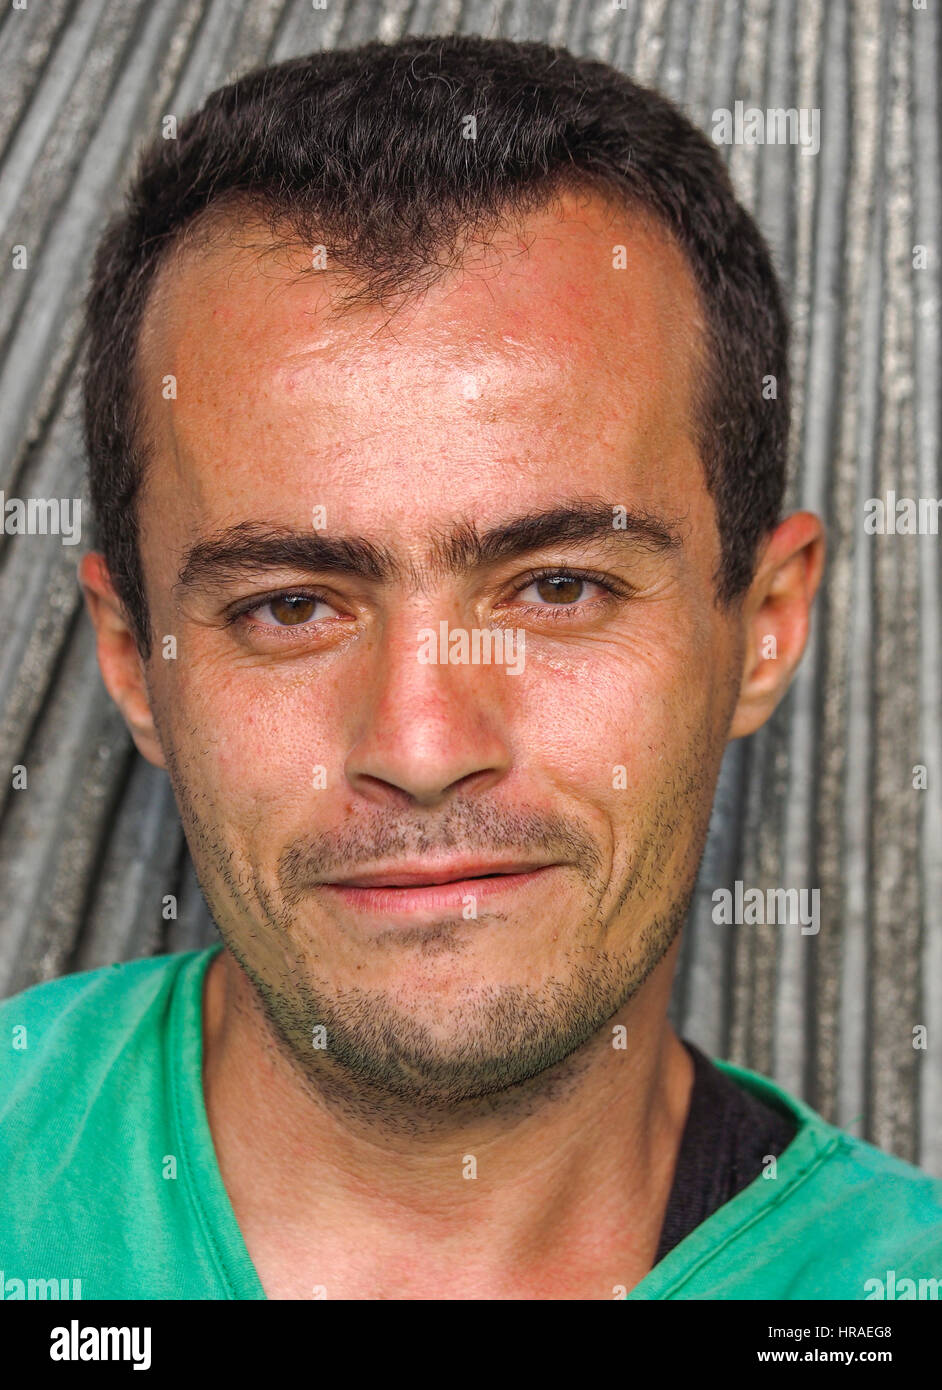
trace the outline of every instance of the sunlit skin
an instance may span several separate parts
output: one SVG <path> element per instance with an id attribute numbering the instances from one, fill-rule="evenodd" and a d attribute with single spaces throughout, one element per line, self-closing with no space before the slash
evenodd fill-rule
<path id="1" fill-rule="evenodd" d="M 142 559 L 155 643 L 146 667 L 139 658 L 100 554 L 83 558 L 80 578 L 97 632 L 100 670 L 144 757 L 169 770 L 200 881 L 226 945 L 207 976 L 203 1085 L 221 1175 L 268 1297 L 391 1298 L 615 1298 L 652 1268 L 689 1099 L 693 1068 L 666 1018 L 680 925 L 693 888 L 724 745 L 759 728 L 784 694 L 801 655 L 824 555 L 818 518 L 796 512 L 765 539 L 751 591 L 729 610 L 714 601 L 720 550 L 715 514 L 692 439 L 690 394 L 701 315 L 687 264 L 658 229 L 592 198 L 565 197 L 395 311 L 376 307 L 331 313 L 342 275 L 297 272 L 298 260 L 219 245 L 189 251 L 164 271 L 143 332 L 142 379 L 157 452 L 141 505 Z M 476 919 L 446 908 L 385 916 L 348 901 L 326 882 L 389 864 L 461 855 L 547 865 L 536 877 L 478 902 Z M 240 524 L 371 543 L 394 567 L 380 578 L 287 565 L 180 586 L 192 547 Z M 432 563 L 432 549 L 462 521 L 482 534 L 528 514 L 592 504 L 655 520 L 675 537 L 671 545 L 603 533 L 461 567 Z M 450 629 L 510 628 L 525 635 L 525 668 L 419 662 L 419 632 L 447 620 Z M 561 579 L 579 569 L 600 574 L 615 593 L 594 582 Z M 311 1047 L 317 1018 L 327 1017 L 327 1048 Z M 314 588 L 321 598 L 305 603 L 274 596 Z M 627 270 L 612 269 L 613 245 L 627 246 Z M 165 376 L 176 377 L 177 399 L 162 398 Z M 176 637 L 176 658 L 163 659 L 163 636 Z"/>

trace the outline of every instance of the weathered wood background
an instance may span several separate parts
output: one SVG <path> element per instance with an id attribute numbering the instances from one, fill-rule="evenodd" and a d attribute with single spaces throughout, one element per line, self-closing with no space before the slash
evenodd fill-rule
<path id="1" fill-rule="evenodd" d="M 327 0 L 322 10 L 303 0 L 30 0 L 20 9 L 4 0 L 0 39 L 0 486 L 7 496 L 74 497 L 84 491 L 76 377 L 79 303 L 97 232 L 119 195 L 137 144 L 244 67 L 317 49 L 407 33 L 472 32 L 548 40 L 606 60 L 673 96 L 706 131 L 714 109 L 735 104 L 818 108 L 822 148 L 812 157 L 793 146 L 728 147 L 734 181 L 773 245 L 793 304 L 796 393 L 792 501 L 826 516 L 831 554 L 810 648 L 794 688 L 768 728 L 729 749 L 672 1009 L 680 1028 L 707 1050 L 771 1074 L 847 1129 L 942 1175 L 942 779 L 940 537 L 866 535 L 862 507 L 868 496 L 940 496 L 940 4 L 830 0 L 554 0 Z M 83 546 L 63 546 L 57 537 L 0 536 L 0 995 L 56 975 L 144 954 L 192 947 L 214 939 L 164 774 L 141 761 L 102 685 L 74 571 Z M 712 890 L 740 879 L 750 886 L 819 886 L 822 924 L 817 937 L 784 927 L 717 927 L 711 920 Z M 178 894 L 179 919 L 162 921 L 163 894 Z M 928 790 L 913 788 L 914 766 L 927 767 Z M 14 789 L 14 766 L 28 768 L 28 789 Z M 27 247 L 28 267 L 14 269 L 14 246 Z M 913 247 L 927 247 L 928 266 L 915 269 Z M 916 1026 L 927 1026 L 927 1048 L 913 1047 Z"/>

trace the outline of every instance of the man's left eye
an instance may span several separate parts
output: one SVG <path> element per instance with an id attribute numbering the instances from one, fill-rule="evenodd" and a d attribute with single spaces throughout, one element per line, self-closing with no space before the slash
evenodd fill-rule
<path id="1" fill-rule="evenodd" d="M 538 599 L 529 599 L 525 597 L 528 590 L 534 590 L 548 606 L 565 606 L 577 603 L 581 599 L 586 597 L 584 590 L 589 586 L 605 591 L 606 587 L 597 581 L 578 575 L 564 573 L 532 578 L 523 588 L 516 590 L 516 597 L 535 606 L 543 606 Z"/>
<path id="2" fill-rule="evenodd" d="M 312 621 L 315 610 L 322 604 L 326 609 L 330 606 L 318 596 L 306 594 L 283 594 L 274 597 L 253 609 L 245 610 L 244 616 L 252 618 L 263 626 L 287 627 L 304 625 Z M 263 615 L 270 612 L 274 621 L 265 621 Z"/>

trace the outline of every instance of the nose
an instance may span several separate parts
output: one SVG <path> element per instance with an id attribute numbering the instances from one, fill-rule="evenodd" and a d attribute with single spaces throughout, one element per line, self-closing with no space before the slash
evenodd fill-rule
<path id="1" fill-rule="evenodd" d="M 386 633 L 371 656 L 372 666 L 368 679 L 371 695 L 358 713 L 359 735 L 344 764 L 347 778 L 353 788 L 374 800 L 434 806 L 459 790 L 487 790 L 505 775 L 511 763 L 508 702 L 519 680 L 509 676 L 505 665 L 420 661 L 420 624 L 404 621 Z M 428 626 L 439 631 L 437 620 Z M 426 644 L 437 649 L 438 642 Z"/>

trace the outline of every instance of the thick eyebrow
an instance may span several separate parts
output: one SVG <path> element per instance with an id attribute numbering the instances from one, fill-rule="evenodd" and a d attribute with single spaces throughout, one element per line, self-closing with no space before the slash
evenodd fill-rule
<path id="1" fill-rule="evenodd" d="M 647 511 L 631 510 L 620 504 L 579 500 L 511 519 L 480 533 L 473 522 L 459 521 L 448 532 L 432 538 L 427 551 L 426 574 L 458 575 L 555 545 L 591 540 L 615 541 L 654 552 L 676 549 L 683 545 L 677 523 Z M 360 537 L 334 537 L 318 533 L 244 522 L 197 542 L 186 553 L 173 591 L 177 593 L 212 588 L 266 571 L 290 568 L 316 573 L 338 573 L 387 584 L 407 576 L 415 584 L 422 582 L 413 562 L 404 568 L 391 550 Z"/>

